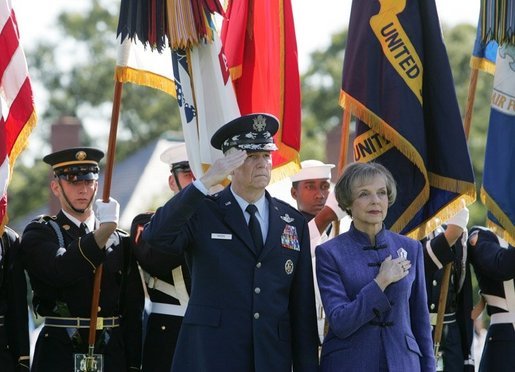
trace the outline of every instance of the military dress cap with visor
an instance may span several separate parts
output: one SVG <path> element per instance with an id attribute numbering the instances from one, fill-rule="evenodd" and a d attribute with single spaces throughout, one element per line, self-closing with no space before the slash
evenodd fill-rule
<path id="1" fill-rule="evenodd" d="M 170 166 L 170 173 L 179 172 L 190 172 L 191 170 L 188 159 L 187 155 L 186 146 L 184 142 L 177 142 L 169 147 L 164 151 L 160 154 L 160 160 Z"/>
<path id="2" fill-rule="evenodd" d="M 274 151 L 278 149 L 272 138 L 279 128 L 279 121 L 275 116 L 265 113 L 254 113 L 236 118 L 224 125 L 215 132 L 211 139 L 211 143 L 213 147 L 220 150 L 225 154 L 230 148 L 235 148 L 249 152 Z"/>
<path id="3" fill-rule="evenodd" d="M 63 179 L 72 182 L 87 180 L 97 180 L 98 178 L 99 167 L 98 163 L 103 158 L 104 154 L 102 151 L 94 148 L 84 147 L 80 147 L 76 148 L 71 148 L 55 152 L 45 156 L 43 159 L 44 162 L 52 166 L 55 178 Z"/>
<path id="4" fill-rule="evenodd" d="M 334 169 L 335 164 L 326 164 L 320 161 L 316 160 L 306 160 L 301 162 L 301 170 L 290 178 L 292 182 L 297 182 L 306 180 L 323 179 L 331 179 L 331 171 L 333 167 Z"/>

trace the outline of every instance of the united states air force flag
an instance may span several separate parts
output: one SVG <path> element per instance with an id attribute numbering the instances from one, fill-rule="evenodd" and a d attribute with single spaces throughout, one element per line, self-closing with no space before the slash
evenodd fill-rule
<path id="1" fill-rule="evenodd" d="M 420 239 L 454 214 L 461 206 L 462 197 L 468 205 L 475 200 L 474 178 L 471 164 L 447 55 L 443 42 L 434 0 L 353 0 L 344 63 L 340 105 L 358 118 L 354 146 L 355 161 L 365 162 L 374 161 L 382 163 L 390 170 L 396 179 L 398 190 L 397 200 L 389 210 L 385 223 L 389 229 Z"/>
<path id="2" fill-rule="evenodd" d="M 482 41 L 481 36 L 481 23 L 480 23 L 477 30 L 477 34 L 473 49 L 472 55 L 470 63 L 471 68 L 477 69 L 489 73 L 493 75 L 495 71 L 495 62 L 497 54 L 497 50 L 498 46 L 497 42 L 494 40 L 487 42 Z"/>
<path id="3" fill-rule="evenodd" d="M 481 198 L 488 210 L 487 220 L 489 226 L 512 245 L 515 245 L 515 190 L 514 186 L 515 160 L 515 45 L 506 45 L 499 47 L 496 62 L 496 69 L 491 104 L 491 110 L 485 157 L 483 181 L 481 192 Z"/>

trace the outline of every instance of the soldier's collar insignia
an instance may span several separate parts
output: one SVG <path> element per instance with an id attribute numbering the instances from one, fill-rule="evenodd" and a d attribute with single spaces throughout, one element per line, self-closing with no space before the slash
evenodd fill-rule
<path id="1" fill-rule="evenodd" d="M 227 201 L 225 204 L 225 206 L 228 206 L 232 204 L 231 201 Z"/>
<path id="2" fill-rule="evenodd" d="M 65 224 L 67 225 L 62 225 L 62 228 L 67 231 L 70 229 L 70 225 Z"/>
<path id="3" fill-rule="evenodd" d="M 295 219 L 291 217 L 286 213 L 284 216 L 280 216 L 281 219 L 287 223 L 290 223 L 294 221 Z"/>

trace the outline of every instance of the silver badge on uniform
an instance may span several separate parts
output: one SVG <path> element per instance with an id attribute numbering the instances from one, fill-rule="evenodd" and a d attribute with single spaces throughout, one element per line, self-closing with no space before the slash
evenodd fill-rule
<path id="1" fill-rule="evenodd" d="M 291 275 L 293 273 L 294 265 L 291 259 L 288 259 L 285 263 L 285 271 L 287 275 Z"/>
<path id="2" fill-rule="evenodd" d="M 294 218 L 290 217 L 287 213 L 283 216 L 280 216 L 281 219 L 287 223 L 290 223 L 294 221 Z"/>

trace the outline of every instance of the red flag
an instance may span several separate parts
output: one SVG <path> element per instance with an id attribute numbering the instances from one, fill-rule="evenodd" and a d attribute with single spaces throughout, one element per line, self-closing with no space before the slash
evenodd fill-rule
<path id="1" fill-rule="evenodd" d="M 10 0 L 0 0 L 0 136 L 0 225 L 0 231 L 3 232 L 3 228 L 7 222 L 7 187 L 9 183 L 15 161 L 26 145 L 28 137 L 35 126 L 37 118 L 35 112 L 33 96 L 25 56 L 19 42 L 19 33 L 15 16 Z"/>
<path id="2" fill-rule="evenodd" d="M 241 114 L 256 112 L 266 112 L 274 115 L 280 120 L 280 128 L 274 139 L 280 150 L 273 153 L 274 181 L 295 173 L 299 168 L 299 156 L 301 133 L 301 106 L 297 48 L 292 9 L 290 0 L 266 0 L 250 2 L 246 0 L 230 0 L 222 28 L 222 41 L 234 84 Z"/>

